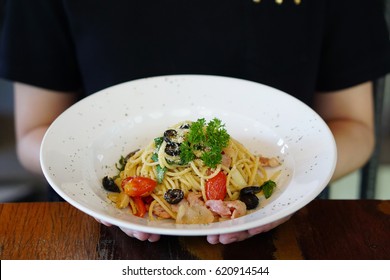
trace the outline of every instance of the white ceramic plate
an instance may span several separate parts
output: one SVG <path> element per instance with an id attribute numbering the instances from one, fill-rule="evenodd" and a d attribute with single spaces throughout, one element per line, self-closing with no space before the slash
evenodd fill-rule
<path id="1" fill-rule="evenodd" d="M 213 76 L 191 75 L 178 75 L 148 78 L 128 82 L 105 89 L 82 100 L 65 111 L 49 128 L 44 138 L 41 149 L 41 165 L 47 180 L 57 193 L 76 208 L 90 215 L 118 226 L 145 232 L 167 235 L 203 235 L 233 232 L 247 229 L 266 224 L 291 214 L 303 207 L 318 195 L 328 183 L 335 168 L 336 156 L 335 142 L 329 129 L 322 119 L 310 108 L 290 95 L 264 85 L 239 79 Z M 151 221 L 133 216 L 126 210 L 118 210 L 106 198 L 107 192 L 100 186 L 103 176 L 116 174 L 115 164 L 121 156 L 142 147 L 152 139 L 162 134 L 167 127 L 183 120 L 196 120 L 201 117 L 209 120 L 215 117 L 221 119 L 226 125 L 229 134 L 245 145 L 254 153 L 259 153 L 266 156 L 277 156 L 282 160 L 281 175 L 278 180 L 278 189 L 270 199 L 261 201 L 261 206 L 254 212 L 238 219 L 210 224 L 194 225 L 177 225 L 170 221 Z"/>

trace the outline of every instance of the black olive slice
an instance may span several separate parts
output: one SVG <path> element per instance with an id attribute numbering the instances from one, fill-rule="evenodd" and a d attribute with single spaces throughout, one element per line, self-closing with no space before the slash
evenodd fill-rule
<path id="1" fill-rule="evenodd" d="M 177 131 L 173 129 L 169 129 L 164 132 L 164 137 L 163 137 L 165 142 L 167 142 L 169 144 L 174 143 L 174 139 L 175 139 L 177 135 Z"/>
<path id="2" fill-rule="evenodd" d="M 180 144 L 173 142 L 174 143 L 170 143 L 166 145 L 165 149 L 165 153 L 171 156 L 178 156 L 180 153 Z"/>
<path id="3" fill-rule="evenodd" d="M 118 192 L 119 194 L 120 190 L 119 187 L 116 185 L 113 179 L 107 176 L 105 176 L 102 180 L 102 184 L 105 190 L 112 192 Z"/>
<path id="4" fill-rule="evenodd" d="M 176 204 L 180 202 L 184 197 L 184 193 L 182 190 L 178 189 L 170 189 L 164 194 L 164 198 L 168 203 L 172 204 Z"/>
<path id="5" fill-rule="evenodd" d="M 181 129 L 189 129 L 190 128 L 190 124 L 186 123 L 185 123 L 181 125 L 180 128 Z"/>
<path id="6" fill-rule="evenodd" d="M 259 204 L 259 200 L 257 196 L 253 194 L 243 194 L 245 195 L 240 195 L 240 197 L 239 199 L 243 202 L 244 202 L 247 208 L 247 210 L 255 209 L 258 205 Z"/>
<path id="7" fill-rule="evenodd" d="M 249 187 L 244 187 L 244 188 L 240 190 L 240 195 L 250 194 L 254 194 L 259 193 L 262 189 L 262 187 L 256 186 L 247 186 Z"/>

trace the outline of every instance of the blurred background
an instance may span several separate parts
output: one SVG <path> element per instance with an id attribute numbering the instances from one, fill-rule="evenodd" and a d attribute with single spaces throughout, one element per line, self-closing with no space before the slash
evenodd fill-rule
<path id="1" fill-rule="evenodd" d="M 17 160 L 15 145 L 15 138 L 13 112 L 13 89 L 11 83 L 0 79 L 0 202 L 25 201 L 45 201 L 47 198 L 46 192 L 47 188 L 47 183 L 43 178 L 36 177 L 24 170 Z M 390 199 L 390 77 L 386 77 L 382 117 L 382 124 L 380 128 L 380 133 L 382 136 L 379 142 L 381 150 L 379 157 L 379 165 L 376 182 L 375 193 L 375 198 L 380 199 Z M 360 178 L 361 172 L 355 172 L 332 184 L 330 191 L 330 199 L 354 199 L 359 198 Z"/>
<path id="2" fill-rule="evenodd" d="M 17 160 L 15 145 L 14 118 L 13 117 L 13 92 L 11 83 L 0 79 L 0 202 L 15 201 L 29 201 L 44 200 L 47 187 L 46 182 L 41 178 L 35 176 L 24 170 Z"/>

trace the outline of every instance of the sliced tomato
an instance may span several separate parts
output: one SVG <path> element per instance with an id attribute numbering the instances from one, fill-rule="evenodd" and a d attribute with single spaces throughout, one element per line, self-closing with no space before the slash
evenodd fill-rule
<path id="1" fill-rule="evenodd" d="M 157 185 L 157 182 L 149 178 L 140 176 L 136 176 L 134 177 L 128 177 L 123 180 L 121 185 L 125 193 L 131 197 L 133 197 L 142 196 L 142 197 L 150 195 L 154 189 Z"/>
<path id="2" fill-rule="evenodd" d="M 206 195 L 207 200 L 224 200 L 227 191 L 226 188 L 227 178 L 225 174 L 221 171 L 216 175 L 216 176 L 206 181 L 205 187 Z"/>
<path id="3" fill-rule="evenodd" d="M 143 217 L 145 215 L 146 211 L 146 207 L 142 199 L 142 197 L 138 196 L 134 196 L 136 197 L 132 197 L 133 200 L 135 204 L 137 211 L 135 215 L 139 217 Z"/>

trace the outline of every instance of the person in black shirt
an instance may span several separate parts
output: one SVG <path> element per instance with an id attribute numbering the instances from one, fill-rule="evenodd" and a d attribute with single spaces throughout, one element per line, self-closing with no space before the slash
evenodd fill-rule
<path id="1" fill-rule="evenodd" d="M 80 1 L 64 0 L 11 0 L 4 3 L 0 50 L 0 76 L 15 82 L 15 112 L 18 154 L 21 162 L 27 169 L 40 174 L 39 149 L 42 137 L 53 120 L 74 102 L 101 89 L 126 81 L 153 76 L 173 74 L 207 74 L 241 78 L 265 84 L 287 92 L 315 109 L 327 123 L 335 136 L 338 152 L 337 166 L 332 181 L 337 179 L 361 167 L 370 157 L 374 143 L 372 80 L 384 75 L 390 71 L 389 36 L 379 0 L 286 0 L 282 1 L 266 0 L 207 0 L 193 1 L 171 0 L 162 1 L 124 0 L 101 1 L 87 0 Z M 275 227 L 289 218 L 272 224 L 238 233 L 208 236 L 209 243 L 229 243 L 241 240 Z M 160 236 L 124 230 L 129 235 L 142 240 L 157 241 Z"/>

